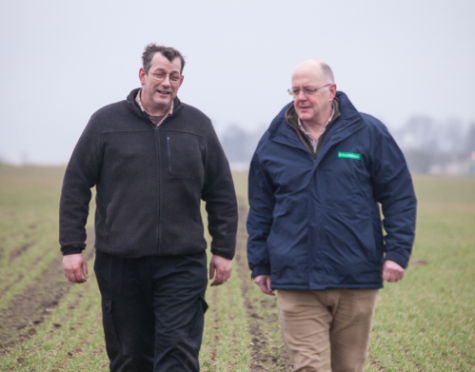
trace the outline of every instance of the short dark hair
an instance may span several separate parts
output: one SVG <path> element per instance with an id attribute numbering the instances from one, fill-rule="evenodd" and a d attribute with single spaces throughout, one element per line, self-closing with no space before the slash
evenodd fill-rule
<path id="1" fill-rule="evenodd" d="M 180 73 L 182 73 L 185 65 L 185 60 L 181 53 L 177 50 L 171 47 L 160 46 L 153 43 L 149 43 L 146 47 L 142 55 L 143 67 L 147 75 L 151 66 L 151 62 L 155 54 L 155 53 L 159 52 L 171 62 L 175 59 L 179 58 L 181 62 L 181 69 Z"/>

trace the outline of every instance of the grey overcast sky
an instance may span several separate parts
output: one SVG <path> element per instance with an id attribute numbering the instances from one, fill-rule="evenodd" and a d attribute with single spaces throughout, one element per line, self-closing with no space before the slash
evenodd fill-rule
<path id="1" fill-rule="evenodd" d="M 104 105 L 124 99 L 131 89 L 139 86 L 138 73 L 141 63 L 141 54 L 146 44 L 153 42 L 177 48 L 186 56 L 185 80 L 178 94 L 181 100 L 199 108 L 212 119 L 219 133 L 232 123 L 251 130 L 268 124 L 290 97 L 286 93 L 294 67 L 302 61 L 314 58 L 324 60 L 332 66 L 339 90 L 346 92 L 356 107 L 381 119 L 391 128 L 397 128 L 414 114 L 430 115 L 438 121 L 457 116 L 464 122 L 475 121 L 475 1 L 471 0 L 325 0 L 242 0 L 236 1 L 200 0 L 150 1 L 92 0 L 2 0 L 0 4 L 0 97 L 0 159 L 13 162 L 65 163 L 91 114 Z"/>

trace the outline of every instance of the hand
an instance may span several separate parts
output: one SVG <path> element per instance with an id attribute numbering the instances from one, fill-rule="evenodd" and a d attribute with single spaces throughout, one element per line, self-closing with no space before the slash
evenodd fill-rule
<path id="1" fill-rule="evenodd" d="M 275 294 L 272 290 L 271 287 L 271 276 L 269 275 L 259 275 L 254 278 L 254 282 L 258 285 L 260 289 L 264 294 L 272 296 L 275 296 Z"/>
<path id="2" fill-rule="evenodd" d="M 390 260 L 386 260 L 384 263 L 383 268 L 383 273 L 382 275 L 383 279 L 391 283 L 394 283 L 402 279 L 404 275 L 405 271 L 405 269 L 395 262 Z"/>
<path id="3" fill-rule="evenodd" d="M 78 253 L 80 254 L 75 254 L 67 255 L 63 257 L 63 270 L 65 275 L 68 280 L 74 283 L 85 283 L 88 277 L 87 263 L 82 253 Z"/>
<path id="4" fill-rule="evenodd" d="M 209 273 L 209 279 L 211 280 L 215 277 L 214 281 L 211 284 L 211 286 L 215 286 L 220 285 L 226 282 L 229 278 L 231 274 L 232 268 L 232 261 L 221 256 L 213 255 L 210 262 Z M 216 273 L 216 278 L 215 276 Z"/>

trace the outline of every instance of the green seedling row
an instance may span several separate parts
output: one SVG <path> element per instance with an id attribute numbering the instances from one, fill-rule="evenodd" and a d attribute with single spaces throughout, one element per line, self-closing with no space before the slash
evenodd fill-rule
<path id="1" fill-rule="evenodd" d="M 402 282 L 387 285 L 379 293 L 366 371 L 475 371 L 475 269 L 475 177 L 417 176 L 414 181 L 419 204 L 416 241 L 411 263 Z M 108 371 L 101 320 L 100 297 L 92 269 L 93 259 L 89 262 L 89 278 L 86 284 L 72 286 L 53 308 L 46 308 L 39 325 L 32 322 L 18 332 L 18 337 L 2 344 L 2 332 L 6 332 L 1 315 L 32 286 L 42 278 L 46 269 L 55 260 L 60 264 L 59 248 L 57 240 L 59 195 L 64 168 L 12 167 L 0 165 L 0 371 Z M 205 315 L 205 327 L 200 358 L 202 371 L 290 371 L 291 365 L 281 340 L 278 318 L 277 298 L 262 295 L 250 278 L 246 257 L 247 173 L 235 173 L 234 178 L 240 206 L 240 222 L 237 253 L 232 276 L 222 287 L 209 287 L 205 297 L 210 307 Z M 57 285 L 67 285 L 66 278 L 58 277 Z M 204 222 L 207 215 L 203 207 Z M 21 247 L 28 245 L 22 254 Z"/>

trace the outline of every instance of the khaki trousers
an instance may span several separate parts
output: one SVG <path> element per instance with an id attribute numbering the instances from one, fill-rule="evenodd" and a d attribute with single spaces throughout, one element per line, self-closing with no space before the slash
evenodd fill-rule
<path id="1" fill-rule="evenodd" d="M 279 316 L 282 334 L 285 346 L 290 356 L 294 366 L 293 372 L 362 372 L 364 368 L 371 330 L 378 289 L 338 289 L 316 290 L 286 290 L 278 289 Z"/>

